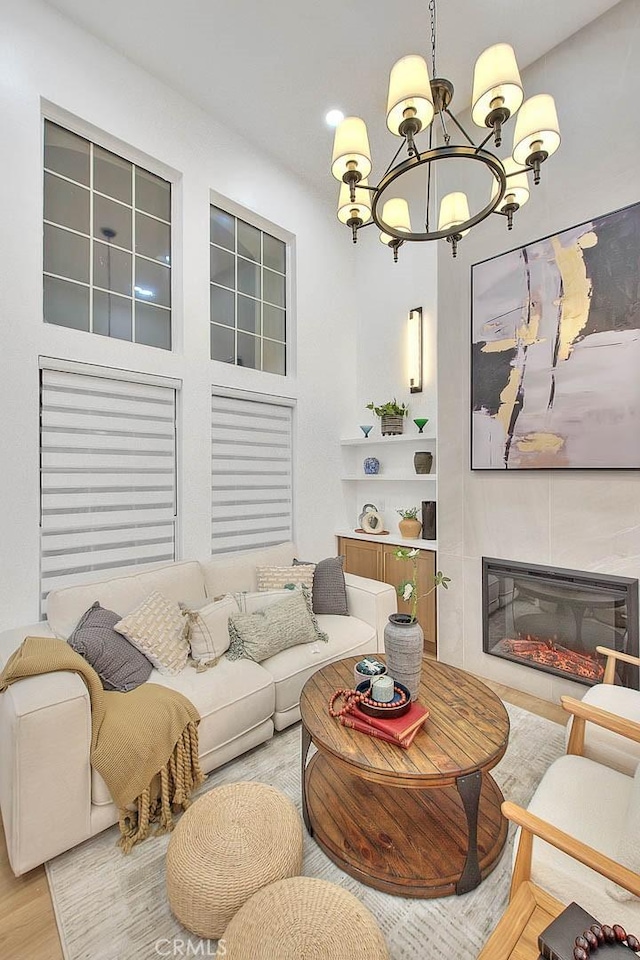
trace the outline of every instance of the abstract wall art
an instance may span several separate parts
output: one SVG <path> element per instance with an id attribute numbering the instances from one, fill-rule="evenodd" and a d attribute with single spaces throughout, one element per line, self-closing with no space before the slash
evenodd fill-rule
<path id="1" fill-rule="evenodd" d="M 585 469 L 640 469 L 640 202 L 473 266 L 472 272 L 472 302 L 471 469 L 503 470 L 564 468 Z"/>

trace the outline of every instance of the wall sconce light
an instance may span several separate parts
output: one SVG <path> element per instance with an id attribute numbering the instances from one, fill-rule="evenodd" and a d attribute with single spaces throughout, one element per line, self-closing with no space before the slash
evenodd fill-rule
<path id="1" fill-rule="evenodd" d="M 408 362 L 410 393 L 422 392 L 423 370 L 423 364 L 422 331 L 423 327 L 422 318 L 422 307 L 410 310 L 408 321 Z"/>

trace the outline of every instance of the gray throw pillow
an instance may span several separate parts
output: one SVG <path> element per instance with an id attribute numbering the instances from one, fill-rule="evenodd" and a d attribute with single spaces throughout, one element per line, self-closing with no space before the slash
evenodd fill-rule
<path id="1" fill-rule="evenodd" d="M 348 616 L 348 605 L 343 567 L 345 556 L 324 559 L 316 564 L 313 581 L 312 600 L 314 613 Z M 306 562 L 294 559 L 293 565 L 300 565 Z"/>
<path id="2" fill-rule="evenodd" d="M 102 607 L 96 601 L 82 616 L 68 641 L 70 646 L 90 664 L 99 676 L 105 690 L 125 692 L 135 689 L 149 678 L 152 670 L 151 662 L 124 637 L 112 628 L 122 619 L 120 615 Z"/>
<path id="3" fill-rule="evenodd" d="M 231 660 L 247 658 L 259 663 L 290 647 L 319 641 L 328 642 L 328 636 L 320 630 L 311 609 L 309 593 L 305 587 L 292 592 L 292 596 L 281 600 L 254 614 L 237 614 L 229 617 L 229 626 L 230 646 L 226 656 Z"/>

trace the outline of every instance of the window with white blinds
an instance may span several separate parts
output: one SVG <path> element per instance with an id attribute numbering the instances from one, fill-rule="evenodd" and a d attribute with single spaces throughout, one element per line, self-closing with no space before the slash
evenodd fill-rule
<path id="1" fill-rule="evenodd" d="M 271 402 L 213 394 L 212 399 L 212 538 L 211 551 L 213 555 L 259 548 L 292 540 L 292 407 Z"/>
<path id="2" fill-rule="evenodd" d="M 173 387 L 43 368 L 41 372 L 41 604 L 44 612 L 46 596 L 53 589 L 107 578 L 116 570 L 175 560 L 176 489 L 176 391 Z"/>

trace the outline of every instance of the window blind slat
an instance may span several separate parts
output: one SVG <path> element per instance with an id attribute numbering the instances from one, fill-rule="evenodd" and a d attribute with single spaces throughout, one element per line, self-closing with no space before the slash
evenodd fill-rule
<path id="1" fill-rule="evenodd" d="M 292 539 L 292 407 L 266 401 L 214 395 L 212 399 L 211 459 L 212 493 L 212 555 L 268 546 Z"/>
<path id="2" fill-rule="evenodd" d="M 43 613 L 47 595 L 54 588 L 105 579 L 110 575 L 175 558 L 175 524 L 176 502 L 175 479 L 175 392 L 174 388 L 43 368 L 41 398 L 41 592 Z"/>

